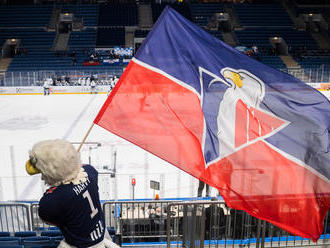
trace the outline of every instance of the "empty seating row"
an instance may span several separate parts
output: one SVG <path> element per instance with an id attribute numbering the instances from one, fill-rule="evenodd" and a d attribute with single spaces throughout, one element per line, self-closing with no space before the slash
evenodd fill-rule
<path id="1" fill-rule="evenodd" d="M 100 7 L 99 21 L 98 25 L 101 26 L 137 26 L 138 24 L 138 20 L 137 5 L 135 4 L 101 4 Z"/>
<path id="2" fill-rule="evenodd" d="M 10 236 L 10 232 L 0 232 L 0 247 L 6 247 L 4 246 L 13 247 L 17 247 L 22 246 L 26 248 L 41 247 L 47 247 L 51 248 L 53 247 L 57 247 L 60 242 L 63 238 L 62 233 L 58 230 L 49 230 L 47 231 L 42 231 L 40 232 L 40 236 L 37 236 L 37 232 L 33 231 L 26 231 L 16 232 L 15 231 L 14 236 Z"/>
<path id="3" fill-rule="evenodd" d="M 10 246 L 17 245 L 15 246 L 22 245 L 26 248 L 30 248 L 38 246 L 49 247 L 47 248 L 57 247 L 60 242 L 63 238 L 62 236 L 56 237 L 36 236 L 32 237 L 23 237 L 25 238 L 19 237 L 0 237 L 0 247 L 6 246 Z"/>
<path id="4" fill-rule="evenodd" d="M 275 26 L 288 27 L 292 27 L 293 24 L 288 14 L 282 6 L 278 4 L 237 4 L 233 5 L 241 26 Z"/>
<path id="5" fill-rule="evenodd" d="M 224 4 L 214 3 L 194 3 L 191 5 L 192 17 L 192 21 L 194 22 L 198 25 L 203 27 L 207 26 L 208 22 L 212 16 L 213 15 L 216 13 L 224 12 Z"/>
<path id="6" fill-rule="evenodd" d="M 28 49 L 32 48 L 38 48 L 38 49 L 46 47 L 50 49 L 52 45 L 55 37 L 55 33 L 53 32 L 47 32 L 44 30 L 40 28 L 28 28 L 24 29 L 22 28 L 20 29 L 0 29 L 0 37 L 1 37 L 3 41 L 7 39 L 19 39 L 21 40 L 21 44 L 20 46 Z"/>
<path id="7" fill-rule="evenodd" d="M 86 29 L 86 30 L 79 32 L 72 32 L 70 35 L 69 43 L 68 44 L 69 48 L 73 50 L 81 48 L 87 48 L 91 49 L 95 47 L 96 35 L 96 30 L 94 29 Z"/>
<path id="8" fill-rule="evenodd" d="M 60 5 L 62 14 L 63 13 L 73 13 L 76 18 L 80 18 L 83 20 L 83 24 L 86 26 L 97 26 L 98 20 L 98 16 L 99 10 L 98 5 L 94 4 L 80 4 L 72 5 L 68 4 L 66 5 Z"/>
<path id="9" fill-rule="evenodd" d="M 271 44 L 269 40 L 272 37 L 282 37 L 286 41 L 287 45 L 294 49 L 296 48 L 303 47 L 314 50 L 318 48 L 318 46 L 316 42 L 308 32 L 304 31 L 299 31 L 292 28 L 248 28 L 244 30 L 236 31 L 235 30 L 235 34 L 241 44 L 249 47 L 255 45 L 262 47 L 271 47 Z"/>
<path id="10" fill-rule="evenodd" d="M 117 28 L 111 27 L 113 28 L 98 28 L 97 35 L 96 47 L 103 47 L 120 46 L 125 45 L 125 28 Z"/>
<path id="11" fill-rule="evenodd" d="M 153 22 L 156 22 L 163 10 L 166 6 L 169 6 L 174 9 L 186 18 L 190 20 L 192 19 L 191 14 L 191 9 L 189 4 L 187 3 L 153 3 L 151 4 L 152 10 L 152 14 Z"/>
<path id="12" fill-rule="evenodd" d="M 45 27 L 49 22 L 53 9 L 53 5 L 28 5 L 24 6 L 20 5 L 21 6 L 0 6 L 0 27 Z"/>

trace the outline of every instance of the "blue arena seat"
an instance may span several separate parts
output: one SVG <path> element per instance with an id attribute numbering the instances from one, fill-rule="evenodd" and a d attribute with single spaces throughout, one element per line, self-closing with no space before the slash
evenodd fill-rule
<path id="1" fill-rule="evenodd" d="M 62 236 L 57 236 L 53 237 L 49 237 L 51 241 L 52 244 L 59 245 L 59 243 L 65 238 Z"/>
<path id="2" fill-rule="evenodd" d="M 0 237 L 9 237 L 10 236 L 10 232 L 0 232 Z"/>
<path id="3" fill-rule="evenodd" d="M 24 248 L 24 246 L 22 245 L 2 245 L 0 242 L 0 247 L 3 248 Z"/>
<path id="4" fill-rule="evenodd" d="M 35 237 L 28 237 L 22 240 L 22 244 L 23 244 L 25 248 L 29 248 L 35 246 L 41 246 L 48 247 L 53 244 L 51 239 L 49 237 L 37 236 Z"/>
<path id="5" fill-rule="evenodd" d="M 21 231 L 19 232 L 15 232 L 14 235 L 16 237 L 33 237 L 37 235 L 35 231 Z"/>
<path id="6" fill-rule="evenodd" d="M 62 236 L 62 234 L 60 230 L 50 230 L 46 231 L 42 231 L 40 234 L 41 236 L 54 237 Z"/>
<path id="7" fill-rule="evenodd" d="M 107 229 L 110 236 L 113 235 L 117 234 L 116 233 L 115 229 L 111 227 L 108 227 Z"/>
<path id="8" fill-rule="evenodd" d="M 5 246 L 9 246 L 20 245 L 21 243 L 21 238 L 17 237 L 1 237 L 0 240 L 0 247 Z"/>

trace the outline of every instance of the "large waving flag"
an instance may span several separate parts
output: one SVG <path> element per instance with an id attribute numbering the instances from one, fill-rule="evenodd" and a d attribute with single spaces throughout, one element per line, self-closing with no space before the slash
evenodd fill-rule
<path id="1" fill-rule="evenodd" d="M 187 20 L 170 8 L 166 8 L 133 59 L 128 66 L 111 94 L 100 111 L 94 122 L 115 134 L 139 146 L 218 189 L 230 207 L 247 211 L 252 215 L 270 222 L 294 234 L 317 240 L 323 231 L 323 219 L 330 206 L 330 146 L 330 103 L 323 95 L 290 75 L 282 73 L 245 56 L 212 36 Z"/>

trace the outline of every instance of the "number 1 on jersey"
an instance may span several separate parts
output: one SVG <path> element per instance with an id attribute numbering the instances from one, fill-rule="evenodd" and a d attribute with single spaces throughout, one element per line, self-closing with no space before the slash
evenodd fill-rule
<path id="1" fill-rule="evenodd" d="M 91 219 L 98 213 L 98 209 L 96 208 L 95 207 L 92 200 L 90 195 L 87 189 L 83 194 L 83 197 L 88 199 L 89 204 L 92 211 L 90 215 Z"/>

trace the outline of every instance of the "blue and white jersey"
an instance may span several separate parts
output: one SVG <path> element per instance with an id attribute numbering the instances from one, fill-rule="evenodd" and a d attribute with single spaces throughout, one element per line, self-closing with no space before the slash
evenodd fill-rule
<path id="1" fill-rule="evenodd" d="M 101 206 L 98 191 L 98 173 L 91 165 L 84 165 L 83 168 L 88 175 L 87 182 L 76 185 L 69 183 L 71 184 L 62 185 L 48 189 L 40 200 L 39 205 L 39 217 L 43 220 L 59 227 L 67 243 L 79 248 L 92 246 L 102 241 L 104 237 L 105 228 L 104 217 Z"/>

